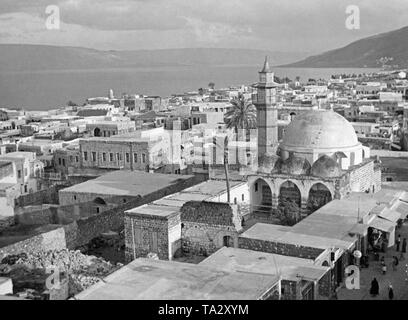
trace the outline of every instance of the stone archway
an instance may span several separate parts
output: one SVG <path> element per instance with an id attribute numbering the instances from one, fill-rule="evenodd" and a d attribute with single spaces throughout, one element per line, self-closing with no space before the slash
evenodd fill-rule
<path id="1" fill-rule="evenodd" d="M 101 136 L 101 132 L 100 127 L 99 129 L 98 127 L 94 129 L 94 136 L 96 137 L 100 137 Z"/>
<path id="2" fill-rule="evenodd" d="M 279 195 L 278 208 L 281 215 L 281 219 L 284 224 L 292 225 L 300 220 L 301 208 L 301 194 L 300 190 L 296 184 L 290 181 L 285 181 L 280 187 L 279 191 Z"/>
<path id="3" fill-rule="evenodd" d="M 98 205 L 106 205 L 106 201 L 100 197 L 98 197 L 94 199 L 93 202 Z"/>
<path id="4" fill-rule="evenodd" d="M 250 189 L 250 193 L 251 199 L 250 198 L 251 210 L 254 213 L 259 213 L 270 214 L 272 211 L 272 191 L 268 183 L 263 179 L 259 177 L 252 185 Z"/>
<path id="5" fill-rule="evenodd" d="M 310 188 L 308 198 L 307 207 L 307 209 L 311 214 L 325 205 L 333 199 L 332 195 L 329 189 L 324 184 L 320 183 L 316 183 Z"/>

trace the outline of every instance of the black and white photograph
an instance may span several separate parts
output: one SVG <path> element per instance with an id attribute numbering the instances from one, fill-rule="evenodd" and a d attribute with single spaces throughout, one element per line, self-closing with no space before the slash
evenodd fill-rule
<path id="1" fill-rule="evenodd" d="M 39 300 L 133 300 L 157 319 L 245 317 L 262 307 L 265 313 L 288 300 L 318 300 L 340 305 L 339 300 L 408 300 L 408 77 L 408 0 L 0 0 L 0 301 Z"/>

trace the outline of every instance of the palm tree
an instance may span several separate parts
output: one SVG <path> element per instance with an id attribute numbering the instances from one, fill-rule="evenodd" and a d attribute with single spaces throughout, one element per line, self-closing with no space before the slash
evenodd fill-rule
<path id="1" fill-rule="evenodd" d="M 228 155 L 229 157 L 228 148 L 228 144 L 229 138 L 228 140 L 228 135 L 226 135 L 223 141 L 223 145 L 218 144 L 216 138 L 213 138 L 213 143 L 215 147 L 216 147 L 218 151 L 220 148 L 223 148 L 223 164 L 226 181 L 227 195 L 227 202 L 230 203 L 230 184 L 229 180 L 228 161 Z"/>
<path id="2" fill-rule="evenodd" d="M 255 129 L 257 126 L 257 116 L 256 109 L 252 102 L 247 99 L 240 93 L 237 98 L 235 98 L 231 101 L 232 107 L 225 115 L 224 121 L 229 129 L 234 129 L 236 137 L 236 141 L 239 142 L 238 135 L 238 129 L 244 129 L 246 130 L 251 129 Z M 238 144 L 237 142 L 236 153 L 236 160 L 238 160 Z"/>

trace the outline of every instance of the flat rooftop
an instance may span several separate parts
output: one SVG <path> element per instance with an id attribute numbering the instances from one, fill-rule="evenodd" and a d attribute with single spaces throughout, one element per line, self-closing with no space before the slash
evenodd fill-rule
<path id="1" fill-rule="evenodd" d="M 116 171 L 110 172 L 99 177 L 73 186 L 62 190 L 59 192 L 82 193 L 91 193 L 115 196 L 144 196 L 164 188 L 181 183 L 193 177 L 192 175 L 178 175 L 168 174 L 150 173 L 139 171 L 120 170 Z"/>
<path id="2" fill-rule="evenodd" d="M 126 214 L 145 215 L 149 216 L 162 217 L 167 217 L 175 213 L 179 212 L 180 208 L 179 207 L 169 206 L 156 205 L 152 204 L 149 204 L 134 208 L 130 210 L 126 211 Z"/>
<path id="3" fill-rule="evenodd" d="M 199 265 L 216 268 L 220 268 L 227 271 L 236 271 L 249 272 L 279 276 L 286 280 L 299 280 L 303 279 L 318 281 L 331 269 L 328 267 L 323 267 L 315 265 L 313 260 L 275 254 L 261 252 L 243 249 L 223 247 L 219 250 L 201 262 Z"/>
<path id="4" fill-rule="evenodd" d="M 65 142 L 66 141 L 60 140 L 42 139 L 33 139 L 31 140 L 25 141 L 20 143 L 20 145 L 25 145 L 25 146 L 29 145 L 34 146 L 41 146 L 57 144 L 61 144 Z"/>
<path id="5" fill-rule="evenodd" d="M 221 270 L 198 265 L 169 261 L 139 258 L 105 278 L 103 282 L 100 282 L 75 296 L 76 300 L 203 300 L 251 300 L 258 299 L 265 293 L 276 285 L 279 280 L 277 276 L 244 272 L 240 272 Z"/>
<path id="6" fill-rule="evenodd" d="M 336 247 L 344 249 L 348 249 L 352 246 L 352 242 L 320 236 L 301 233 L 303 231 L 294 232 L 293 227 L 286 227 L 282 228 L 282 226 L 262 223 L 256 223 L 256 224 L 240 235 L 240 237 L 280 243 L 290 244 L 298 246 L 305 246 L 324 250 L 329 248 Z"/>

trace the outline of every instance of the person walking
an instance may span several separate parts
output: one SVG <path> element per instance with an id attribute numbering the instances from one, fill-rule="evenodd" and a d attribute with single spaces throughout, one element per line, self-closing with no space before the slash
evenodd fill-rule
<path id="1" fill-rule="evenodd" d="M 377 279 L 374 277 L 371 283 L 370 294 L 374 297 L 378 295 L 379 293 L 379 285 Z"/>
<path id="2" fill-rule="evenodd" d="M 387 270 L 387 267 L 385 263 L 382 265 L 382 274 L 385 275 Z"/>
<path id="3" fill-rule="evenodd" d="M 398 235 L 398 237 L 396 241 L 396 250 L 398 253 L 400 249 L 401 239 L 401 235 Z"/>
<path id="4" fill-rule="evenodd" d="M 389 300 L 393 300 L 394 296 L 394 295 L 393 287 L 390 283 L 388 291 Z"/>
<path id="5" fill-rule="evenodd" d="M 396 256 L 393 256 L 392 267 L 394 272 L 395 271 L 397 270 L 398 261 L 397 263 L 398 259 Z"/>

